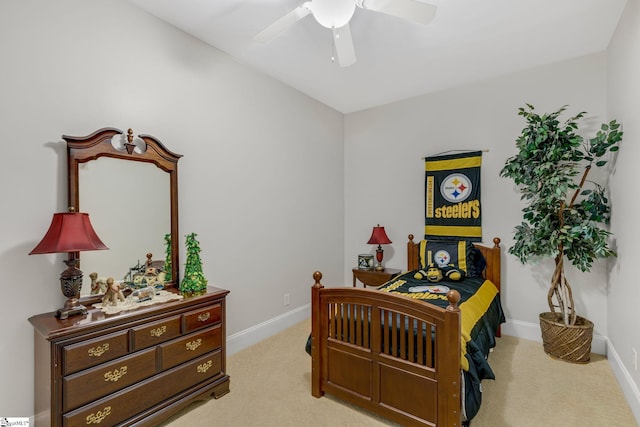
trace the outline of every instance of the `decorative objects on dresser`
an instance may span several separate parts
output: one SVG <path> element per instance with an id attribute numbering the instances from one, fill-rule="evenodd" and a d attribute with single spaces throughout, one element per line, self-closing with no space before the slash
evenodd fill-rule
<path id="1" fill-rule="evenodd" d="M 376 255 L 377 264 L 374 270 L 381 271 L 385 270 L 382 264 L 383 256 L 383 250 L 381 246 L 383 244 L 391 244 L 392 242 L 387 235 L 384 228 L 378 224 L 377 226 L 373 227 L 372 234 L 367 244 L 377 244 Z"/>
<path id="2" fill-rule="evenodd" d="M 580 271 L 589 272 L 595 259 L 617 256 L 609 245 L 610 233 L 607 226 L 610 216 L 610 202 L 606 194 L 606 186 L 587 179 L 592 168 L 605 166 L 618 150 L 623 134 L 616 120 L 601 124 L 594 138 L 586 139 L 578 134 L 578 121 L 587 113 L 581 112 L 561 123 L 560 117 L 567 107 L 541 115 L 536 114 L 532 105 L 528 104 L 517 113 L 526 120 L 526 124 L 516 142 L 518 153 L 506 161 L 499 175 L 513 180 L 527 204 L 523 209 L 523 221 L 515 227 L 514 244 L 508 251 L 523 263 L 537 262 L 545 258 L 554 260 L 555 268 L 551 278 L 547 299 L 550 312 L 540 313 L 539 318 L 545 352 L 564 361 L 583 363 L 589 361 L 594 324 L 587 319 L 576 315 L 572 289 L 566 278 L 564 267 L 565 259 Z"/>
<path id="3" fill-rule="evenodd" d="M 185 266 L 185 272 L 184 277 L 180 285 L 180 291 L 189 294 L 196 294 L 206 290 L 207 284 L 207 280 L 204 276 L 202 269 L 202 264 L 200 256 L 200 244 L 196 238 L 197 234 L 196 233 L 192 233 L 185 236 L 186 238 L 186 246 L 187 258 Z"/>
<path id="4" fill-rule="evenodd" d="M 147 259 L 144 264 L 141 264 L 139 260 L 136 265 L 132 267 L 130 267 L 122 282 L 127 288 L 134 289 L 150 286 L 163 289 L 167 278 L 170 277 L 164 269 L 165 261 L 159 260 L 152 260 L 153 254 L 148 252 L 146 255 Z"/>
<path id="5" fill-rule="evenodd" d="M 91 295 L 95 295 L 102 294 L 106 292 L 107 286 L 107 277 L 99 277 L 97 272 L 93 272 L 88 275 L 91 280 Z"/>
<path id="6" fill-rule="evenodd" d="M 93 228 L 87 213 L 75 212 L 74 208 L 70 208 L 68 212 L 54 214 L 50 227 L 41 242 L 28 254 L 69 253 L 69 258 L 64 261 L 68 268 L 60 275 L 60 283 L 62 292 L 67 299 L 64 306 L 55 313 L 58 318 L 65 319 L 70 315 L 81 314 L 86 314 L 87 310 L 79 301 L 83 278 L 83 272 L 77 268 L 79 258 L 76 254 L 80 251 L 99 250 L 109 249 L 100 239 Z"/>
<path id="7" fill-rule="evenodd" d="M 184 298 L 182 294 L 164 290 L 158 290 L 152 287 L 145 288 L 137 289 L 132 292 L 122 301 L 118 301 L 114 304 L 95 303 L 91 306 L 107 314 L 115 314 L 135 310 L 152 305 L 177 300 Z"/>
<path id="8" fill-rule="evenodd" d="M 124 294 L 123 294 L 120 283 L 114 281 L 112 277 L 107 278 L 107 288 L 102 299 L 102 306 L 111 305 L 117 305 L 119 301 L 124 303 L 125 299 Z"/>

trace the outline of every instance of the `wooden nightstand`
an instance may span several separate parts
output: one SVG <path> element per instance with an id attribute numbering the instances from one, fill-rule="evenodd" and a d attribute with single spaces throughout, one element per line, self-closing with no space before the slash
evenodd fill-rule
<path id="1" fill-rule="evenodd" d="M 356 279 L 363 283 L 365 288 L 368 286 L 379 286 L 385 283 L 401 273 L 400 269 L 385 268 L 383 271 L 369 270 L 363 270 L 356 268 L 352 268 L 353 276 L 353 287 L 356 287 Z"/>

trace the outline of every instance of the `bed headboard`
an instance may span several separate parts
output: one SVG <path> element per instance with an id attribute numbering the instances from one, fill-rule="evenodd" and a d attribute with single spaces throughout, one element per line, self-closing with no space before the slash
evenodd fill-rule
<path id="1" fill-rule="evenodd" d="M 475 243 L 474 246 L 479 249 L 485 258 L 487 264 L 484 273 L 484 278 L 494 283 L 496 287 L 500 290 L 501 264 L 501 249 L 500 245 L 501 239 L 497 237 L 493 237 L 493 246 L 491 247 Z M 419 242 L 413 242 L 414 236 L 409 233 L 407 245 L 407 268 L 409 271 L 418 269 L 420 268 L 419 255 Z"/>

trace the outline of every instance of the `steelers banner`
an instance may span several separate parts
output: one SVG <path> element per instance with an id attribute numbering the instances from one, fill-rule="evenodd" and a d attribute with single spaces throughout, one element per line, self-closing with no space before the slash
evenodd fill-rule
<path id="1" fill-rule="evenodd" d="M 425 158 L 425 239 L 439 240 L 458 239 L 463 239 L 471 241 L 482 241 L 480 190 L 480 171 L 482 155 L 482 151 L 476 151 Z"/>

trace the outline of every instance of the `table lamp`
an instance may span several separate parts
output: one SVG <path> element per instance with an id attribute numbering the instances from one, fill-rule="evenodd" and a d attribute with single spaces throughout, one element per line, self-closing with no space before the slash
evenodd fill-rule
<path id="1" fill-rule="evenodd" d="M 57 310 L 56 317 L 64 319 L 71 315 L 88 313 L 86 308 L 79 301 L 83 275 L 82 271 L 77 268 L 78 260 L 78 252 L 92 250 L 103 250 L 108 248 L 97 235 L 91 224 L 87 213 L 75 212 L 71 207 L 68 212 L 54 214 L 49 229 L 41 241 L 29 254 L 69 253 L 69 258 L 64 261 L 68 268 L 60 276 L 61 291 L 67 298 L 64 307 Z"/>
<path id="2" fill-rule="evenodd" d="M 377 264 L 375 268 L 376 271 L 383 271 L 384 269 L 382 264 L 383 256 L 383 250 L 381 246 L 383 244 L 388 244 L 392 243 L 388 237 L 386 233 L 384 228 L 378 224 L 377 226 L 373 227 L 372 235 L 367 243 L 370 244 L 377 244 L 376 255 Z"/>

